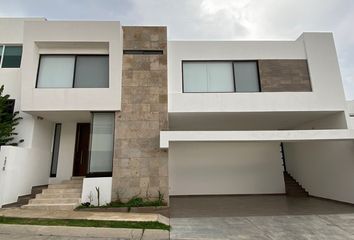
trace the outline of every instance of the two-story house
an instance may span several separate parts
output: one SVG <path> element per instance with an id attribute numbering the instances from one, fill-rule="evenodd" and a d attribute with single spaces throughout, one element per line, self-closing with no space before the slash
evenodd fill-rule
<path id="1" fill-rule="evenodd" d="M 0 206 L 16 202 L 19 196 L 30 194 L 32 187 L 50 185 L 23 208 L 72 209 L 82 202 L 95 201 L 96 187 L 100 188 L 101 204 L 116 200 L 126 201 L 135 196 L 155 198 L 162 194 L 168 203 L 169 196 L 182 195 L 266 194 L 286 194 L 286 188 L 283 174 L 284 170 L 298 181 L 310 195 L 346 202 L 354 203 L 354 129 L 354 103 L 346 103 L 332 33 L 304 33 L 294 41 L 168 41 L 166 27 L 122 27 L 119 22 L 77 21 L 52 21 L 31 19 L 0 19 L 0 83 L 14 102 L 14 111 L 19 111 L 22 119 L 16 130 L 24 142 L 17 146 L 0 146 Z"/>

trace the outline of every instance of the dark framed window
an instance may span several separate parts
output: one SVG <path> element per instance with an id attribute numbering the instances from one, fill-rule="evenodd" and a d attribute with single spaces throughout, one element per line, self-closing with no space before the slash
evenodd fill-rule
<path id="1" fill-rule="evenodd" d="M 190 93 L 205 93 L 240 92 L 260 92 L 258 61 L 182 61 L 182 76 L 183 92 Z"/>
<path id="2" fill-rule="evenodd" d="M 37 77 L 36 88 L 109 88 L 109 55 L 40 55 Z"/>
<path id="3" fill-rule="evenodd" d="M 50 173 L 50 177 L 56 177 L 57 171 L 58 162 L 59 152 L 60 143 L 61 129 L 62 124 L 60 123 L 56 123 L 55 126 L 53 143 L 52 154 L 51 168 Z"/>
<path id="4" fill-rule="evenodd" d="M 22 55 L 22 46 L 14 46 L 2 45 L 4 46 L 0 46 L 0 64 L 1 68 L 20 68 Z"/>
<path id="5" fill-rule="evenodd" d="M 114 142 L 115 120 L 115 112 L 93 112 L 92 115 L 91 133 L 90 138 L 90 144 L 89 171 L 88 176 L 110 176 L 112 173 L 113 164 Z"/>

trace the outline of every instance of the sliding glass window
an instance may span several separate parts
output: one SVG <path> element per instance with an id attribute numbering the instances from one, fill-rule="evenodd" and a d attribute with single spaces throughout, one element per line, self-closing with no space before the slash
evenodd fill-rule
<path id="1" fill-rule="evenodd" d="M 40 60 L 37 81 L 37 88 L 109 88 L 109 64 L 107 55 L 41 55 Z"/>
<path id="2" fill-rule="evenodd" d="M 22 55 L 22 46 L 13 46 L 4 45 L 0 46 L 0 67 L 3 68 L 20 68 Z"/>
<path id="3" fill-rule="evenodd" d="M 90 174 L 99 173 L 108 173 L 112 172 L 113 151 L 114 129 L 114 124 L 115 114 L 110 112 L 111 113 L 93 113 L 92 128 L 91 138 L 90 159 L 90 165 L 89 170 Z"/>
<path id="4" fill-rule="evenodd" d="M 259 92 L 258 69 L 257 62 L 255 61 L 236 62 L 232 61 L 182 61 L 183 75 L 183 92 L 197 93 L 210 92 Z"/>
<path id="5" fill-rule="evenodd" d="M 255 62 L 235 62 L 234 65 L 234 74 L 235 78 L 236 90 L 238 92 L 258 92 L 260 91 L 259 87 L 258 70 L 257 63 Z"/>
<path id="6" fill-rule="evenodd" d="M 186 92 L 233 92 L 234 90 L 232 63 L 228 62 L 183 62 L 183 68 L 184 90 Z"/>
<path id="7" fill-rule="evenodd" d="M 40 59 L 40 64 L 37 83 L 37 88 L 72 88 L 74 72 L 75 58 L 74 56 L 42 56 Z"/>
<path id="8" fill-rule="evenodd" d="M 76 62 L 74 86 L 76 88 L 108 88 L 109 78 L 109 71 L 108 56 L 77 56 Z"/>

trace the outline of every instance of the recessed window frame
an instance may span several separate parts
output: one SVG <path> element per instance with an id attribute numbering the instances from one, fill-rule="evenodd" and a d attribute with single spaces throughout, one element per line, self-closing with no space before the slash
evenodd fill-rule
<path id="1" fill-rule="evenodd" d="M 79 89 L 91 89 L 89 88 L 83 88 L 75 87 L 76 70 L 77 60 L 78 57 L 100 57 L 98 56 L 104 57 L 108 57 L 109 59 L 109 54 L 40 54 L 39 57 L 37 70 L 35 88 L 38 89 L 74 89 L 72 88 Z M 73 77 L 72 84 L 71 88 L 60 87 L 56 88 L 45 87 L 45 88 L 38 87 L 39 74 L 41 65 L 41 58 L 44 56 L 54 56 L 52 57 L 59 56 L 64 56 L 75 57 L 73 73 Z M 105 89 L 106 89 L 110 87 L 110 80 L 108 76 L 108 87 L 105 87 L 101 89 Z M 108 75 L 109 77 L 110 66 L 110 62 L 108 58 Z M 94 89 L 99 89 L 101 88 L 91 88 Z"/>
<path id="2" fill-rule="evenodd" d="M 262 92 L 262 89 L 260 79 L 259 65 L 258 60 L 182 60 L 181 64 L 182 72 L 182 93 L 242 93 L 257 93 Z M 186 63 L 224 63 L 231 63 L 232 67 L 233 81 L 234 87 L 233 91 L 225 92 L 227 91 L 213 92 L 215 91 L 201 92 L 186 92 L 184 88 L 185 83 L 184 82 L 184 71 L 183 64 Z M 236 83 L 235 72 L 234 63 L 238 63 L 236 62 L 252 62 L 256 63 L 259 91 L 251 92 L 241 92 L 243 91 L 238 92 L 236 88 Z"/>
<path id="3" fill-rule="evenodd" d="M 0 69 L 13 69 L 11 68 L 17 69 L 21 68 L 22 57 L 23 51 L 23 45 L 19 44 L 0 44 L 0 47 L 2 47 L 0 55 Z M 6 47 L 21 47 L 21 55 L 20 66 L 18 67 L 3 67 L 3 65 L 5 50 Z"/>

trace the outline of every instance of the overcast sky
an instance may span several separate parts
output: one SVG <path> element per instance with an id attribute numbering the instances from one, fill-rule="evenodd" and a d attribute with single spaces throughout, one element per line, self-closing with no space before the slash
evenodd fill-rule
<path id="1" fill-rule="evenodd" d="M 183 39 L 200 40 L 210 39 L 217 40 L 239 40 L 243 39 L 256 40 L 266 39 L 283 40 L 295 40 L 303 31 L 329 31 L 334 33 L 341 71 L 347 99 L 354 99 L 354 0 L 349 0 L 0 0 L 0 17 L 45 17 L 49 20 L 82 20 L 119 20 L 124 25 L 168 25 L 169 40 Z"/>

